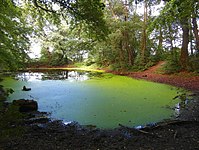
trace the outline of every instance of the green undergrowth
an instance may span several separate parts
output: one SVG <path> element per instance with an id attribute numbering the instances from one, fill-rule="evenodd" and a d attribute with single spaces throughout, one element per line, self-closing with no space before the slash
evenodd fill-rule
<path id="1" fill-rule="evenodd" d="M 181 68 L 178 62 L 176 61 L 167 61 L 162 67 L 158 69 L 158 73 L 165 74 L 172 74 L 180 72 Z"/>

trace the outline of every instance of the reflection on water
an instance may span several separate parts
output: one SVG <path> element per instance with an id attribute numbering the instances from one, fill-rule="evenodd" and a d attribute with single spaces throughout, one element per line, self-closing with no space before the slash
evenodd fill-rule
<path id="1" fill-rule="evenodd" d="M 174 108 L 175 112 L 175 116 L 178 117 L 180 115 L 181 111 L 185 109 L 188 104 L 191 100 L 191 97 L 189 97 L 185 94 L 187 93 L 184 93 L 178 96 L 178 97 L 180 100 L 181 101 L 174 105 L 176 106 Z"/>
<path id="2" fill-rule="evenodd" d="M 27 81 L 44 80 L 62 80 L 77 81 L 81 81 L 88 80 L 89 78 L 89 73 L 87 72 L 70 71 L 66 70 L 62 71 L 64 70 L 58 70 L 54 71 L 46 71 L 42 73 L 40 72 L 28 72 L 20 73 L 16 75 L 15 79 L 22 81 Z"/>

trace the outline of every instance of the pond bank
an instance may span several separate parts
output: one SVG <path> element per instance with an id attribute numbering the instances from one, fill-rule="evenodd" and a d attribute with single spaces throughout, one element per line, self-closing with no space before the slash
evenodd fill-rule
<path id="1" fill-rule="evenodd" d="M 81 126 L 77 123 L 73 123 L 68 125 L 64 125 L 61 121 L 56 121 L 50 122 L 46 121 L 37 123 L 36 122 L 21 125 L 27 130 L 23 135 L 2 140 L 0 140 L 0 149 L 5 150 L 15 149 L 18 150 L 35 150 L 39 149 L 44 150 L 61 150 L 65 149 L 72 150 L 88 150 L 86 149 L 95 150 L 101 149 L 104 150 L 118 150 L 125 149 L 123 150 L 142 149 L 158 150 L 167 149 L 173 149 L 186 150 L 199 149 L 199 121 L 188 121 L 172 120 L 168 121 L 152 125 L 152 126 L 143 128 L 138 130 L 120 125 L 122 127 L 116 129 L 108 130 L 101 130 L 91 127 L 85 127 Z"/>
<path id="2" fill-rule="evenodd" d="M 187 72 L 182 72 L 175 74 L 161 74 L 159 73 L 160 68 L 166 63 L 163 61 L 161 63 L 160 61 L 157 65 L 153 66 L 147 70 L 146 70 L 142 72 L 121 72 L 106 70 L 106 72 L 108 72 L 119 75 L 122 75 L 138 79 L 142 79 L 154 82 L 162 83 L 167 84 L 178 87 L 195 92 L 199 91 L 199 74 L 195 74 Z"/>

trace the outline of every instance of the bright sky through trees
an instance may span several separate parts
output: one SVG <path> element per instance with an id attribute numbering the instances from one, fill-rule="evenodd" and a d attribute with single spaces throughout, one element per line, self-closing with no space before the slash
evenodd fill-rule
<path id="1" fill-rule="evenodd" d="M 34 42 L 34 40 L 31 44 L 29 56 L 32 58 L 38 58 L 42 55 L 40 55 L 41 49 L 41 43 L 39 42 Z"/>

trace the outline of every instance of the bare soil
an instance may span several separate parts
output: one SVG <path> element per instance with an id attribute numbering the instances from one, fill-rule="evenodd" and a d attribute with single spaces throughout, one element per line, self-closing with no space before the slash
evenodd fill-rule
<path id="1" fill-rule="evenodd" d="M 0 150 L 70 150 L 120 150 L 124 149 L 131 150 L 135 149 L 144 150 L 194 150 L 199 149 L 199 76 L 193 76 L 185 72 L 175 75 L 164 75 L 156 73 L 158 68 L 165 62 L 160 62 L 159 64 L 143 72 L 127 72 L 129 73 L 113 72 L 115 73 L 135 78 L 149 80 L 151 81 L 169 84 L 187 89 L 195 92 L 192 94 L 193 100 L 184 107 L 180 112 L 179 117 L 172 120 L 166 120 L 162 122 L 153 124 L 139 129 L 128 127 L 122 125 L 118 128 L 110 130 L 101 130 L 91 126 L 82 126 L 77 123 L 73 123 L 65 126 L 61 121 L 39 121 L 36 118 L 34 122 L 23 121 L 25 122 L 19 125 L 26 127 L 26 132 L 19 137 L 14 137 L 0 140 Z"/>

